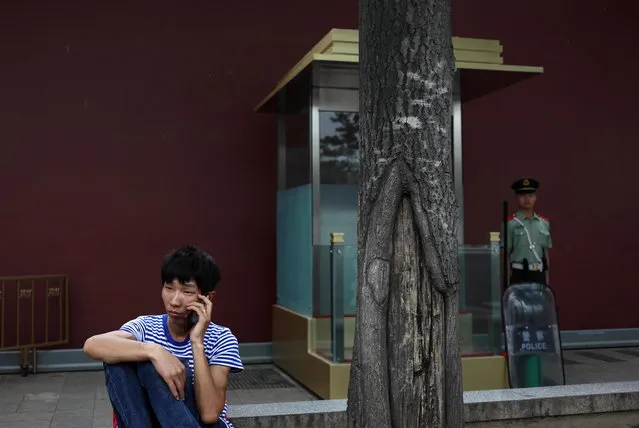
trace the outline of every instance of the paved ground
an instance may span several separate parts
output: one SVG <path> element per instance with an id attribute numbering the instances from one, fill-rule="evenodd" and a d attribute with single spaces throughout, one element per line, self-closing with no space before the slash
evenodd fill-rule
<path id="1" fill-rule="evenodd" d="M 24 378 L 17 375 L 0 375 L 0 428 L 35 428 L 54 427 L 77 428 L 111 428 L 111 409 L 104 386 L 102 372 L 75 372 L 31 375 Z M 639 380 L 639 348 L 614 349 L 564 352 L 567 382 L 573 384 Z M 231 404 L 244 404 L 311 400 L 317 399 L 272 366 L 247 366 L 244 373 L 232 376 L 228 398 Z"/>
<path id="2" fill-rule="evenodd" d="M 76 428 L 111 428 L 112 410 L 105 390 L 103 372 L 71 372 L 69 373 L 44 373 L 22 377 L 18 375 L 0 375 L 0 428 L 36 428 L 53 427 Z M 243 373 L 231 376 L 227 398 L 231 404 L 244 404 L 311 400 L 318 399 L 271 365 L 251 365 Z"/>
<path id="3" fill-rule="evenodd" d="M 606 349 L 575 351 L 564 351 L 564 365 L 566 376 L 566 382 L 569 384 L 579 384 L 613 382 L 632 381 L 639 381 L 639 348 L 619 348 L 617 349 Z"/>

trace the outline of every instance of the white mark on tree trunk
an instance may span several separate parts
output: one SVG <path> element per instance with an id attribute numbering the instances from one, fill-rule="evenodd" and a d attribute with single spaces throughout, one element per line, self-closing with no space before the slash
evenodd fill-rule
<path id="1" fill-rule="evenodd" d="M 426 108 L 429 108 L 433 105 L 425 100 L 412 100 L 410 101 L 411 105 L 418 106 Z"/>
<path id="2" fill-rule="evenodd" d="M 422 128 L 422 123 L 417 117 L 413 116 L 409 116 L 405 117 L 401 117 L 396 119 L 393 123 L 393 129 L 402 129 L 403 125 L 407 125 L 413 129 L 418 129 Z"/>
<path id="3" fill-rule="evenodd" d="M 433 170 L 433 169 L 437 169 L 441 167 L 443 163 L 439 160 L 435 160 L 420 158 L 415 159 L 418 163 L 422 163 L 426 165 L 421 168 L 422 173 L 423 172 L 429 172 Z"/>
<path id="4" fill-rule="evenodd" d="M 410 79 L 419 82 L 419 83 L 424 85 L 427 89 L 431 89 L 435 86 L 435 82 L 431 80 L 427 80 L 422 78 L 418 73 L 413 72 L 409 72 L 405 75 Z"/>

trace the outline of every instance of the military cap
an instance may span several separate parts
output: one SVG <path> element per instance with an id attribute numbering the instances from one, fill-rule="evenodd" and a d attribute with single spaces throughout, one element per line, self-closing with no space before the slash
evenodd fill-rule
<path id="1" fill-rule="evenodd" d="M 512 189 L 517 193 L 528 193 L 535 192 L 540 186 L 538 181 L 530 177 L 525 177 L 516 181 L 511 185 L 511 189 Z"/>

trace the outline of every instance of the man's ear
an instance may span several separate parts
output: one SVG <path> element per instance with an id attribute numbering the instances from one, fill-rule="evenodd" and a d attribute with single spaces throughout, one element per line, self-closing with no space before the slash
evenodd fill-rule
<path id="1" fill-rule="evenodd" d="M 214 298 L 216 294 L 216 291 L 212 291 L 210 292 L 206 295 L 209 300 L 213 301 Z"/>

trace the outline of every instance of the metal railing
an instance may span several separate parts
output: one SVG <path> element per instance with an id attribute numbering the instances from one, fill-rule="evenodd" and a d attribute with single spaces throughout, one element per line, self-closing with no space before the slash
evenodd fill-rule
<path id="1" fill-rule="evenodd" d="M 331 243 L 330 250 L 330 274 L 331 318 L 331 357 L 333 362 L 344 362 L 344 332 L 345 328 L 344 321 L 344 256 L 343 252 L 344 248 L 344 233 L 331 233 L 330 238 Z"/>
<path id="2" fill-rule="evenodd" d="M 35 375 L 37 368 L 37 349 L 67 344 L 69 343 L 69 292 L 68 275 L 44 275 L 0 277 L 0 351 L 8 351 L 19 350 L 21 358 L 20 364 L 22 376 L 26 376 L 28 371 L 28 353 L 32 352 L 32 370 Z"/>

